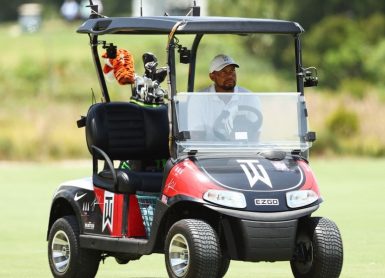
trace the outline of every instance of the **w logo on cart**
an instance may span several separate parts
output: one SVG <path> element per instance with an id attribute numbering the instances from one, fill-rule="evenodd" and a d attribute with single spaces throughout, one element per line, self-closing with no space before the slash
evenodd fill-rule
<path id="1" fill-rule="evenodd" d="M 104 200 L 103 219 L 103 224 L 102 231 L 104 231 L 106 227 L 110 227 L 109 228 L 111 232 L 113 228 L 113 216 L 114 198 L 114 194 L 110 192 L 106 191 L 104 196 Z"/>
<path id="2" fill-rule="evenodd" d="M 249 182 L 251 188 L 259 181 L 263 182 L 265 184 L 271 188 L 272 188 L 272 184 L 270 179 L 264 167 L 260 164 L 258 160 L 237 160 L 244 172 Z"/>

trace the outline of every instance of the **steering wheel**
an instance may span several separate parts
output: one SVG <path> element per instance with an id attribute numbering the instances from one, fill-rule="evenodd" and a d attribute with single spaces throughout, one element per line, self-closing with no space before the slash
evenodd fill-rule
<path id="1" fill-rule="evenodd" d="M 234 136 L 235 132 L 251 132 L 254 134 L 256 139 L 263 122 L 263 116 L 261 112 L 257 109 L 253 107 L 245 105 L 239 105 L 237 111 L 231 120 L 230 111 L 223 111 L 214 122 L 214 135 L 219 139 L 223 141 L 227 141 L 231 140 Z M 247 113 L 251 113 L 254 117 L 247 117 Z M 250 120 L 250 118 L 256 118 L 256 120 Z"/>

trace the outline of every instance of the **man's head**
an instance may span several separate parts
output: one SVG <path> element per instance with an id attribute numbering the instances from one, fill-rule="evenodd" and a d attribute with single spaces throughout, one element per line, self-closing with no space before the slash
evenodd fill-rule
<path id="1" fill-rule="evenodd" d="M 232 58 L 223 54 L 215 56 L 210 65 L 209 74 L 210 79 L 214 82 L 216 92 L 233 92 L 236 84 L 236 73 L 235 68 L 238 68 L 239 66 Z"/>

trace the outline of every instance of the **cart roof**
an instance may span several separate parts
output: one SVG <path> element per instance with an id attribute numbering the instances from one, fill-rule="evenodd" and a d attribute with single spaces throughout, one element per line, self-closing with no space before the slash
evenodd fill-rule
<path id="1" fill-rule="evenodd" d="M 118 17 L 90 19 L 86 21 L 78 28 L 77 32 L 97 35 L 110 34 L 169 34 L 177 23 L 181 24 L 177 29 L 176 34 L 237 34 L 256 33 L 297 34 L 305 31 L 298 23 L 290 21 L 267 19 L 244 18 L 226 17 L 205 17 L 183 16 L 156 16 L 154 17 Z"/>

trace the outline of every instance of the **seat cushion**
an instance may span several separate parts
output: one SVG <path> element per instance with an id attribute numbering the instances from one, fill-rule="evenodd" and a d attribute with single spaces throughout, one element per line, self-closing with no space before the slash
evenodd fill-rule
<path id="1" fill-rule="evenodd" d="M 131 171 L 123 171 L 119 169 L 115 169 L 117 177 L 117 185 L 115 188 L 113 185 L 113 177 L 111 171 L 107 170 L 104 170 L 93 176 L 93 181 L 95 186 L 100 187 L 112 192 L 121 193 L 134 194 L 139 186 L 140 188 L 141 181 L 139 177 L 135 173 Z"/>
<path id="2" fill-rule="evenodd" d="M 117 188 L 113 188 L 113 179 L 111 171 L 107 170 L 102 171 L 93 177 L 94 185 L 105 189 L 111 191 L 118 193 L 134 194 L 136 191 L 153 192 L 160 192 L 162 185 L 163 173 L 159 172 L 136 172 L 126 169 L 115 169 L 117 176 Z"/>

